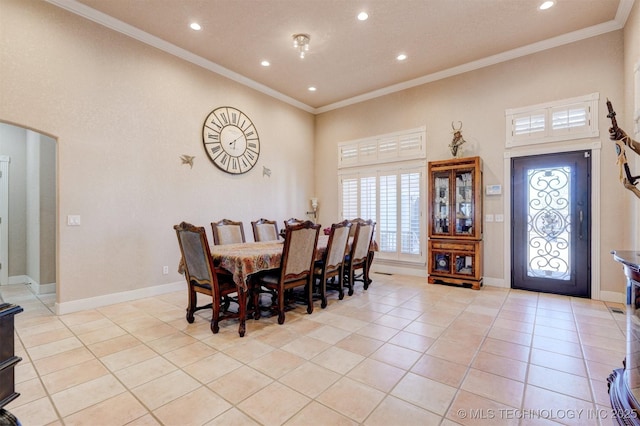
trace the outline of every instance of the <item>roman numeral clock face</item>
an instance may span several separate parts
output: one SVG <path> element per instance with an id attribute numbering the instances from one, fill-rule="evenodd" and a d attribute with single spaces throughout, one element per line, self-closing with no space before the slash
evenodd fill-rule
<path id="1" fill-rule="evenodd" d="M 207 116 L 203 128 L 203 139 L 204 147 L 211 161 L 219 168 L 227 173 L 236 174 L 246 173 L 256 165 L 260 151 L 260 144 L 258 134 L 252 122 L 244 113 L 233 107 L 218 107 Z"/>

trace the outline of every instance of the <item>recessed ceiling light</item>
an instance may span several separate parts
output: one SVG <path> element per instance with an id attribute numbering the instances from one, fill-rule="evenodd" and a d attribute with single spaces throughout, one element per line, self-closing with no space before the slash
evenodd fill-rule
<path id="1" fill-rule="evenodd" d="M 264 67 L 266 67 L 270 66 L 270 62 L 266 60 L 262 60 L 264 61 L 261 61 L 261 65 Z"/>
<path id="2" fill-rule="evenodd" d="M 365 11 L 361 12 L 357 15 L 357 19 L 361 21 L 364 21 L 368 19 L 368 15 Z"/>
<path id="3" fill-rule="evenodd" d="M 403 61 L 407 59 L 407 55 L 405 54 L 400 54 L 395 58 L 399 61 Z"/>
<path id="4" fill-rule="evenodd" d="M 190 24 L 190 28 L 196 31 L 197 31 L 201 30 L 201 26 L 198 23 L 194 22 Z"/>
<path id="5" fill-rule="evenodd" d="M 554 6 L 555 2 L 554 0 L 546 0 L 548 1 L 544 1 L 539 7 L 539 10 L 546 10 Z"/>
<path id="6" fill-rule="evenodd" d="M 313 86 L 312 86 L 308 88 L 309 91 L 314 92 L 318 89 L 317 88 Z"/>

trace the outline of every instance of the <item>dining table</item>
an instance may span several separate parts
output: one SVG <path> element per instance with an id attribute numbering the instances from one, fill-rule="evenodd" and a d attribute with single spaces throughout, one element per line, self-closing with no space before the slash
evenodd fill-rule
<path id="1" fill-rule="evenodd" d="M 247 292 L 250 286 L 250 279 L 252 275 L 260 272 L 279 268 L 281 264 L 284 240 L 274 240 L 272 241 L 250 242 L 233 244 L 215 245 L 211 247 L 211 252 L 214 263 L 232 274 L 233 280 L 241 291 Z M 316 260 L 320 260 L 326 250 L 329 237 L 326 235 L 319 235 L 315 255 Z"/>

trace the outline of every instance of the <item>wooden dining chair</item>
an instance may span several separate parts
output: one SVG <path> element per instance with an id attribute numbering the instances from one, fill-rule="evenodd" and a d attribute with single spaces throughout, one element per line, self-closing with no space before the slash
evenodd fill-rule
<path id="1" fill-rule="evenodd" d="M 354 237 L 357 226 L 358 223 L 365 224 L 366 224 L 366 220 L 365 220 L 361 218 L 350 219 L 349 221 L 352 225 L 351 229 L 350 227 L 350 232 L 349 236 L 352 237 Z"/>
<path id="2" fill-rule="evenodd" d="M 215 268 L 204 227 L 200 227 L 184 222 L 174 226 L 177 236 L 182 257 L 182 263 L 185 277 L 188 287 L 188 304 L 186 318 L 189 323 L 194 323 L 194 313 L 199 310 L 212 308 L 211 329 L 214 334 L 219 332 L 219 320 L 231 318 L 240 318 L 239 334 L 242 338 L 245 333 L 246 305 L 247 299 L 246 292 L 240 291 L 227 272 L 220 268 Z M 222 308 L 229 300 L 234 293 L 238 293 L 235 299 L 239 306 L 237 312 L 232 312 Z M 198 307 L 197 298 L 198 293 L 203 294 L 211 298 L 210 303 Z"/>
<path id="3" fill-rule="evenodd" d="M 285 228 L 288 226 L 299 224 L 305 222 L 305 220 L 299 219 L 293 217 L 284 221 Z"/>
<path id="4" fill-rule="evenodd" d="M 313 310 L 312 294 L 313 274 L 316 247 L 320 229 L 320 224 L 316 225 L 309 221 L 305 221 L 304 223 L 287 227 L 285 231 L 285 237 L 280 268 L 266 273 L 257 277 L 256 285 L 275 292 L 277 296 L 275 309 L 278 314 L 278 323 L 283 324 L 285 320 L 285 291 L 301 286 L 305 287 L 307 302 L 307 313 L 311 314 Z M 258 318 L 260 314 L 259 299 L 259 291 L 254 291 L 253 301 L 255 312 L 254 318 Z"/>
<path id="5" fill-rule="evenodd" d="M 252 221 L 252 226 L 254 238 L 254 241 L 269 241 L 278 240 L 278 230 L 276 221 L 269 220 L 262 218 L 256 221 Z"/>
<path id="6" fill-rule="evenodd" d="M 371 281 L 369 277 L 370 250 L 375 228 L 375 223 L 371 220 L 366 221 L 357 223 L 350 251 L 345 258 L 345 285 L 349 288 L 348 292 L 349 296 L 353 295 L 354 289 L 354 282 L 362 280 L 366 291 Z M 355 271 L 361 269 L 362 273 L 357 277 Z"/>
<path id="7" fill-rule="evenodd" d="M 221 221 L 211 223 L 214 244 L 219 245 L 239 243 L 245 243 L 245 237 L 243 223 L 226 219 L 219 220 Z"/>
<path id="8" fill-rule="evenodd" d="M 352 225 L 348 220 L 343 222 L 332 224 L 326 249 L 321 260 L 315 261 L 314 274 L 314 280 L 317 280 L 321 301 L 321 309 L 327 307 L 327 299 L 326 295 L 327 281 L 331 279 L 338 289 L 340 301 L 344 298 L 343 282 L 344 278 L 344 262 L 348 244 L 349 236 L 349 232 Z M 334 283 L 337 276 L 337 284 Z"/>

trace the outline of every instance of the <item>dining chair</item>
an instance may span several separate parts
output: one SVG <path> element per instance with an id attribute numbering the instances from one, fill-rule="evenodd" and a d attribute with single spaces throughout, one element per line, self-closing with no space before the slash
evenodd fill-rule
<path id="1" fill-rule="evenodd" d="M 320 229 L 320 225 L 316 225 L 309 221 L 303 223 L 286 227 L 280 268 L 258 276 L 255 284 L 258 290 L 262 287 L 268 290 L 275 291 L 277 295 L 274 308 L 278 314 L 278 323 L 283 324 L 285 320 L 285 291 L 304 285 L 307 299 L 307 313 L 311 314 L 313 310 L 312 294 L 313 290 L 313 273 L 316 247 Z M 259 318 L 260 313 L 259 300 L 259 291 L 253 291 L 253 300 L 255 312 L 254 318 Z"/>
<path id="2" fill-rule="evenodd" d="M 371 281 L 369 278 L 370 254 L 371 244 L 373 237 L 375 227 L 375 223 L 371 220 L 360 222 L 357 223 L 350 251 L 345 258 L 345 284 L 349 288 L 348 292 L 349 296 L 353 295 L 354 289 L 354 281 L 363 281 L 364 289 L 366 291 Z M 362 269 L 362 274 L 356 276 L 354 271 Z"/>
<path id="3" fill-rule="evenodd" d="M 299 219 L 293 217 L 284 221 L 285 228 L 288 226 L 299 224 L 305 222 L 305 220 Z"/>
<path id="4" fill-rule="evenodd" d="M 317 280 L 321 301 L 321 309 L 327 307 L 327 299 L 326 295 L 327 281 L 331 279 L 333 285 L 337 276 L 337 285 L 340 301 L 344 298 L 343 284 L 344 276 L 344 262 L 348 244 L 349 236 L 349 232 L 352 224 L 346 220 L 342 222 L 332 224 L 326 249 L 321 260 L 315 261 L 314 272 L 314 281 Z"/>
<path id="5" fill-rule="evenodd" d="M 245 237 L 243 223 L 226 219 L 219 220 L 221 221 L 211 223 L 214 244 L 219 245 L 239 243 L 245 243 Z"/>
<path id="6" fill-rule="evenodd" d="M 262 218 L 258 220 L 251 222 L 254 236 L 254 241 L 269 241 L 278 240 L 278 230 L 276 221 L 269 220 Z"/>
<path id="7" fill-rule="evenodd" d="M 245 335 L 246 303 L 247 299 L 246 292 L 240 291 L 227 272 L 221 268 L 215 267 L 212 257 L 204 227 L 199 227 L 183 222 L 174 226 L 177 236 L 182 257 L 182 264 L 188 287 L 188 304 L 186 318 L 188 323 L 194 323 L 194 313 L 199 310 L 212 308 L 211 329 L 214 334 L 218 333 L 220 320 L 232 318 L 240 318 L 239 333 L 241 337 Z M 223 305 L 227 306 L 230 298 L 238 303 L 238 311 L 234 312 L 222 309 Z M 198 306 L 197 299 L 198 293 L 211 297 L 211 302 L 205 305 Z M 230 296 L 237 292 L 236 299 Z"/>
<path id="8" fill-rule="evenodd" d="M 357 226 L 358 223 L 365 224 L 366 222 L 367 221 L 361 218 L 350 219 L 349 221 L 352 225 L 351 229 L 350 227 L 350 232 L 349 236 L 352 237 L 354 237 Z"/>

